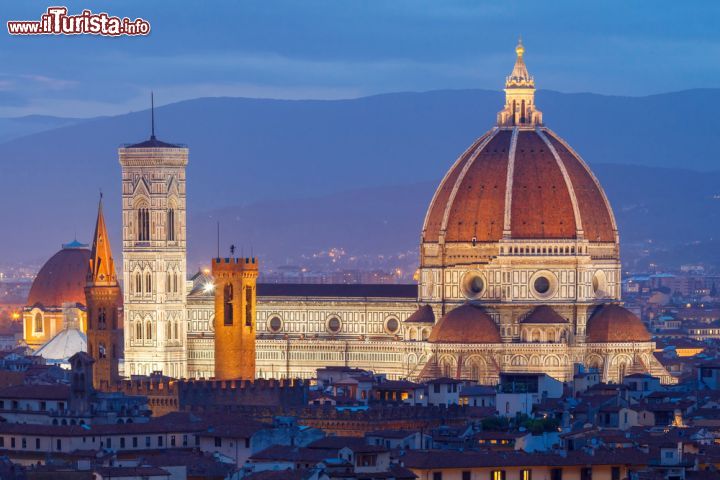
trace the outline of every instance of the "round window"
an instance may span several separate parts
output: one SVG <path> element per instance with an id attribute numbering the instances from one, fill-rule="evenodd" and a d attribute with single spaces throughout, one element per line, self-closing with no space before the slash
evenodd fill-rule
<path id="1" fill-rule="evenodd" d="M 532 275 L 529 282 L 531 293 L 534 297 L 541 299 L 548 299 L 552 297 L 556 294 L 558 286 L 557 278 L 554 273 L 546 270 L 539 271 Z"/>
<path id="2" fill-rule="evenodd" d="M 599 270 L 594 273 L 592 280 L 592 285 L 593 293 L 597 298 L 601 297 L 606 296 L 607 286 L 607 280 L 604 271 Z"/>
<path id="3" fill-rule="evenodd" d="M 281 331 L 282 327 L 282 321 L 279 317 L 275 316 L 269 320 L 268 325 L 269 330 L 274 333 Z"/>
<path id="4" fill-rule="evenodd" d="M 536 278 L 534 282 L 534 288 L 537 293 L 542 294 L 546 294 L 550 289 L 550 282 L 547 277 L 541 276 Z"/>
<path id="5" fill-rule="evenodd" d="M 483 276 L 478 272 L 469 272 L 464 275 L 462 286 L 464 294 L 467 298 L 472 299 L 476 299 L 480 297 L 483 293 L 485 289 L 485 282 Z"/>
<path id="6" fill-rule="evenodd" d="M 341 328 L 341 324 L 340 319 L 336 317 L 333 317 L 328 320 L 327 324 L 327 328 L 329 332 L 333 333 L 337 333 L 339 332 Z"/>
<path id="7" fill-rule="evenodd" d="M 393 334 L 397 333 L 399 330 L 400 326 L 398 320 L 394 318 L 390 318 L 386 321 L 385 326 L 385 328 L 388 333 Z"/>

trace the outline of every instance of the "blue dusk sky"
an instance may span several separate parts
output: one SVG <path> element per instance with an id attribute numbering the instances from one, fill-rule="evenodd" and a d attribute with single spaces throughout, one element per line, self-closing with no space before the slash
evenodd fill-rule
<path id="1" fill-rule="evenodd" d="M 720 86 L 720 1 L 514 1 L 386 0 L 130 1 L 43 2 L 32 0 L 3 1 L 0 41 L 0 117 L 36 114 L 76 117 L 119 114 L 147 108 L 149 90 L 155 90 L 159 104 L 206 96 L 234 96 L 297 99 L 325 99 L 350 98 L 387 92 L 478 88 L 498 90 L 511 68 L 518 34 L 524 38 L 527 64 L 540 89 L 636 96 L 687 89 Z M 72 15 L 85 8 L 122 17 L 142 17 L 151 23 L 152 32 L 148 37 L 46 36 L 9 36 L 4 23 L 9 20 L 37 20 L 49 5 L 67 5 Z"/>

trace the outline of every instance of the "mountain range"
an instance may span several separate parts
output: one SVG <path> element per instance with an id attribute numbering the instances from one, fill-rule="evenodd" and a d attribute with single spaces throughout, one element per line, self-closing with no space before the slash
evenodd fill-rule
<path id="1" fill-rule="evenodd" d="M 478 90 L 386 94 L 349 100 L 304 101 L 234 98 L 200 98 L 156 108 L 156 132 L 161 140 L 186 144 L 191 148 L 188 170 L 189 257 L 196 262 L 215 254 L 215 224 L 221 220 L 224 240 L 250 246 L 273 263 L 335 246 L 361 254 L 389 254 L 416 249 L 422 219 L 436 184 L 455 159 L 474 139 L 491 127 L 502 102 L 502 93 Z M 546 123 L 570 143 L 594 169 L 606 189 L 621 227 L 621 238 L 635 261 L 644 256 L 648 245 L 656 245 L 673 262 L 683 261 L 718 239 L 719 174 L 712 141 L 720 127 L 720 118 L 712 114 L 720 105 L 720 89 L 686 91 L 643 97 L 620 97 L 540 91 L 536 102 Z M 23 131 L 19 119 L 0 119 L 0 221 L 5 234 L 0 237 L 0 263 L 16 260 L 41 261 L 74 237 L 86 241 L 91 236 L 99 189 L 104 191 L 114 250 L 119 251 L 120 168 L 117 159 L 117 147 L 149 137 L 149 111 L 100 118 L 39 120 Z"/>

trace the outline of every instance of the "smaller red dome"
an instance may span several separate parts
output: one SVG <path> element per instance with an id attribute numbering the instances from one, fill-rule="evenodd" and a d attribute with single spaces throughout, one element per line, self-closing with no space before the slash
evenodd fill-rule
<path id="1" fill-rule="evenodd" d="M 86 304 L 84 289 L 89 266 L 90 252 L 89 248 L 79 247 L 72 243 L 72 246 L 64 247 L 47 261 L 40 270 L 31 287 L 27 302 L 28 306 L 40 305 L 44 307 L 60 307 L 64 303 L 75 303 Z"/>
<path id="2" fill-rule="evenodd" d="M 428 339 L 432 343 L 501 343 L 501 338 L 496 324 L 484 308 L 467 303 L 450 311 L 434 326 Z"/>
<path id="3" fill-rule="evenodd" d="M 641 342 L 647 342 L 651 341 L 651 336 L 643 323 L 638 317 L 628 310 L 616 304 L 607 304 L 599 307 L 590 318 L 587 325 L 586 334 L 586 343 Z"/>

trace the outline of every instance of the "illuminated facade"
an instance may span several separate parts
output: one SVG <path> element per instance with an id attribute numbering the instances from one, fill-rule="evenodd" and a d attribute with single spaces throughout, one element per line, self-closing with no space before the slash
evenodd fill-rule
<path id="1" fill-rule="evenodd" d="M 442 375 L 494 384 L 502 372 L 545 372 L 563 381 L 571 380 L 577 364 L 598 368 L 604 381 L 617 381 L 631 372 L 648 372 L 671 384 L 674 380 L 653 356 L 654 344 L 640 319 L 619 305 L 621 279 L 618 229 L 605 192 L 584 161 L 565 141 L 543 124 L 543 116 L 535 104 L 535 84 L 524 63 L 524 47 L 518 44 L 516 64 L 506 80 L 506 100 L 495 127 L 476 140 L 450 168 L 432 198 L 423 226 L 420 250 L 420 285 L 258 285 L 255 321 L 255 374 L 259 377 L 312 377 L 317 368 L 334 365 L 364 368 L 396 378 L 428 379 Z M 125 374 L 161 371 L 171 376 L 214 377 L 217 351 L 247 365 L 240 340 L 216 339 L 217 329 L 225 317 L 222 296 L 227 279 L 213 279 L 208 272 L 196 274 L 187 290 L 174 288 L 174 278 L 185 278 L 185 170 L 187 149 L 152 140 L 120 150 L 123 171 L 123 237 L 125 288 Z M 240 375 L 241 366 L 221 376 Z"/>
<path id="2" fill-rule="evenodd" d="M 86 330 L 86 303 L 84 291 L 87 268 L 90 252 L 88 245 L 74 241 L 65 245 L 44 264 L 33 282 L 23 314 L 23 338 L 27 345 L 34 349 L 39 348 L 67 329 L 77 329 L 83 338 Z"/>
<path id="3" fill-rule="evenodd" d="M 157 370 L 174 377 L 187 377 L 186 288 L 186 206 L 185 173 L 188 160 L 188 148 L 159 141 L 153 134 L 149 140 L 119 149 L 119 159 L 122 169 L 122 216 L 125 351 L 124 365 L 125 375 L 147 375 Z"/>

